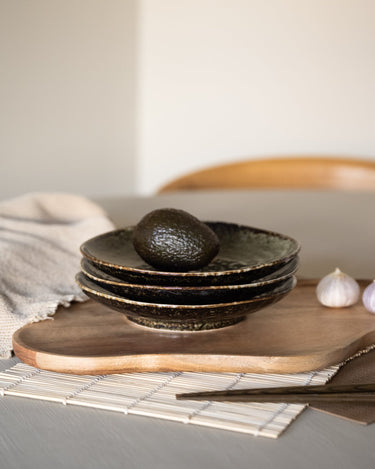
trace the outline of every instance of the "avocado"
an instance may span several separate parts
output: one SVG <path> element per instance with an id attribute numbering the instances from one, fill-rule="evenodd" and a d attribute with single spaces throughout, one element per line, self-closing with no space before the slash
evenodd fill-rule
<path id="1" fill-rule="evenodd" d="M 210 263 L 219 251 L 220 243 L 218 237 L 208 226 L 186 211 L 170 208 L 153 210 L 142 218 L 133 231 L 133 244 L 136 251 L 148 264 L 160 270 L 181 272 L 198 269 Z"/>

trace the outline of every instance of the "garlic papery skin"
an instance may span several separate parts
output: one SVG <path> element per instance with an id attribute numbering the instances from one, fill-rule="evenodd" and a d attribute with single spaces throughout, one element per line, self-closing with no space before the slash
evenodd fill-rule
<path id="1" fill-rule="evenodd" d="M 362 298 L 363 303 L 365 307 L 369 312 L 374 313 L 375 313 L 375 279 L 371 284 L 366 287 L 363 293 Z"/>
<path id="2" fill-rule="evenodd" d="M 360 295 L 360 288 L 356 280 L 341 271 L 340 269 L 336 268 L 336 270 L 321 279 L 317 286 L 316 292 L 319 302 L 325 306 L 337 308 L 351 306 L 358 302 Z"/>

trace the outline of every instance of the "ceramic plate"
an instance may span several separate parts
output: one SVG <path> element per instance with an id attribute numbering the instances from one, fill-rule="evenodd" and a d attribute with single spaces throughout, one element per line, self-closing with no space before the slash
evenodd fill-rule
<path id="1" fill-rule="evenodd" d="M 221 303 L 246 300 L 258 295 L 271 291 L 275 288 L 280 286 L 294 274 L 298 267 L 298 256 L 284 266 L 273 273 L 249 284 L 233 285 L 205 286 L 166 286 L 131 284 L 103 272 L 87 259 L 83 258 L 81 262 L 81 268 L 83 273 L 97 284 L 117 295 L 124 296 L 129 299 L 139 301 L 164 303 L 175 304 L 198 304 Z"/>
<path id="2" fill-rule="evenodd" d="M 150 266 L 139 257 L 133 246 L 132 239 L 133 227 L 112 231 L 95 237 L 85 242 L 81 247 L 81 253 L 103 271 L 113 276 L 126 278 L 126 282 L 159 285 L 223 285 L 249 283 L 271 273 L 285 265 L 297 255 L 300 249 L 299 243 L 289 236 L 256 228 L 224 222 L 205 222 L 218 235 L 220 242 L 220 250 L 215 259 L 207 266 L 196 271 L 180 272 L 159 271 Z"/>
<path id="3" fill-rule="evenodd" d="M 88 296 L 101 303 L 126 315 L 128 319 L 143 326 L 164 329 L 194 331 L 219 328 L 235 324 L 243 319 L 247 315 L 278 301 L 290 292 L 297 284 L 294 275 L 281 286 L 276 288 L 270 292 L 255 297 L 250 300 L 215 304 L 199 305 L 183 305 L 140 302 L 128 299 L 114 294 L 90 280 L 81 272 L 76 275 L 76 282 Z"/>

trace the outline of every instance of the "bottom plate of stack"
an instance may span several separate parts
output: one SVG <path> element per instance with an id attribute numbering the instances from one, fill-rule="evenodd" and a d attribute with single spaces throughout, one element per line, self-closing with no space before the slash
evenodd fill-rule
<path id="1" fill-rule="evenodd" d="M 313 280 L 303 280 L 282 300 L 248 316 L 239 323 L 226 327 L 204 331 L 183 331 L 161 330 L 141 326 L 127 319 L 126 315 L 92 300 L 82 303 L 77 303 L 68 308 L 60 308 L 53 320 L 30 324 L 18 330 L 13 337 L 13 346 L 15 353 L 22 361 L 37 368 L 59 372 L 78 374 L 106 374 L 128 372 L 159 371 L 174 371 L 272 373 L 295 373 L 320 369 L 342 361 L 375 342 L 375 317 L 360 304 L 348 308 L 332 309 L 321 306 L 316 299 L 315 291 L 317 282 Z M 360 282 L 362 289 L 368 282 Z"/>

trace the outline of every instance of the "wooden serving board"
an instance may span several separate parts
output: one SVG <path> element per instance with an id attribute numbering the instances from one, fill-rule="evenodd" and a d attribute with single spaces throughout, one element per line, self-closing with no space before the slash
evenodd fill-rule
<path id="1" fill-rule="evenodd" d="M 26 363 L 42 369 L 75 374 L 105 374 L 126 372 L 165 371 L 284 373 L 302 372 L 323 368 L 340 362 L 375 342 L 375 315 L 367 312 L 361 304 L 348 308 L 334 309 L 323 307 L 317 302 L 315 294 L 316 281 L 299 281 L 298 286 L 280 302 L 248 316 L 246 320 L 232 326 L 216 330 L 196 332 L 179 332 L 155 330 L 133 324 L 124 315 L 91 300 L 84 303 L 77 303 L 68 308 L 60 308 L 53 319 L 27 325 L 17 331 L 12 338 L 15 354 Z M 370 282 L 360 282 L 362 289 Z"/>

